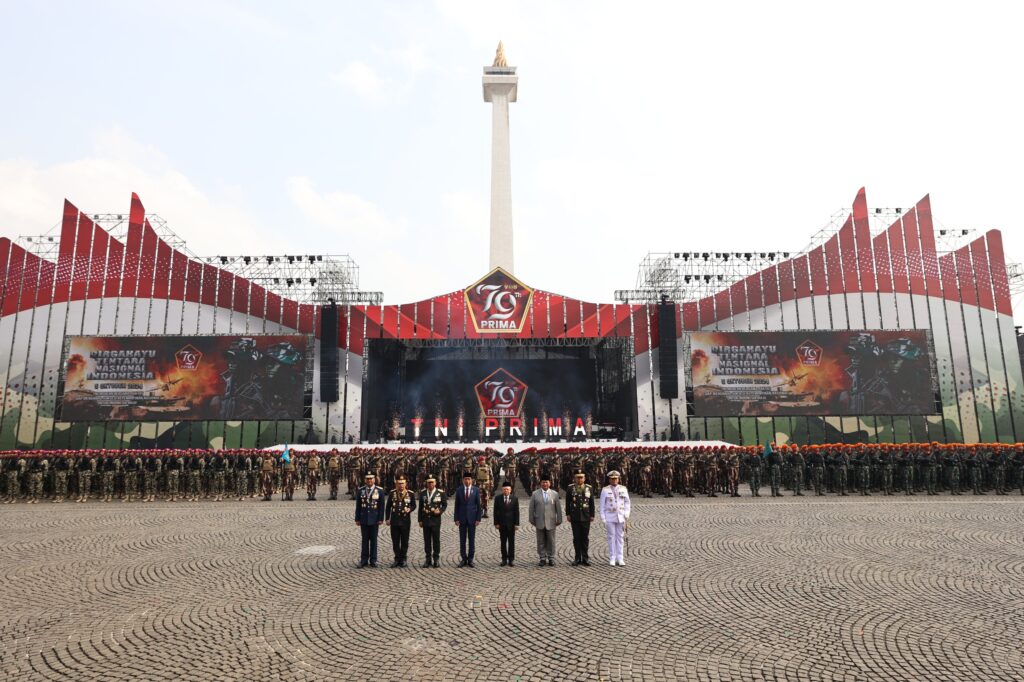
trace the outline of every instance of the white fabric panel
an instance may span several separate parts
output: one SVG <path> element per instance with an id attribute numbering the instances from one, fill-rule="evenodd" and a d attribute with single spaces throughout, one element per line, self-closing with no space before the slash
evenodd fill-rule
<path id="1" fill-rule="evenodd" d="M 1007 388 L 1009 392 L 1014 430 L 1014 441 L 1020 442 L 1024 433 L 1024 380 L 1014 327 L 1014 321 L 1012 316 L 997 314 L 997 320 L 1006 370 Z"/>
<path id="2" fill-rule="evenodd" d="M 928 301 L 935 353 L 936 369 L 939 382 L 939 389 L 943 407 L 942 414 L 945 419 L 951 420 L 959 426 L 961 423 L 959 405 L 957 399 L 957 388 L 946 317 L 946 309 L 942 298 L 935 297 L 929 297 Z"/>
<path id="3" fill-rule="evenodd" d="M 168 304 L 167 300 L 152 299 L 149 306 L 148 331 L 148 335 L 162 335 L 166 333 L 166 324 Z"/>
<path id="4" fill-rule="evenodd" d="M 979 428 L 976 414 L 972 382 L 972 371 L 968 358 L 967 345 L 963 323 L 963 316 L 960 303 L 946 300 L 945 304 L 948 326 L 951 356 L 956 380 L 957 395 L 960 408 L 961 423 L 965 442 L 978 442 L 979 436 Z"/>
<path id="5" fill-rule="evenodd" d="M 134 305 L 134 299 L 130 298 L 120 297 L 117 300 L 115 335 L 129 335 L 132 331 Z"/>
<path id="6" fill-rule="evenodd" d="M 1009 413 L 1006 376 L 996 314 L 994 310 L 979 308 L 981 319 L 981 330 L 984 338 L 982 348 L 984 352 L 990 385 L 990 400 L 992 405 L 998 440 L 1005 442 L 1012 437 L 1013 428 Z M 975 390 L 984 390 L 984 387 L 979 387 Z"/>
<path id="7" fill-rule="evenodd" d="M 172 301 L 167 302 L 167 308 L 165 328 L 165 333 L 172 335 L 182 334 L 183 305 L 182 301 Z"/>
<path id="8" fill-rule="evenodd" d="M 794 330 L 800 328 L 798 314 L 798 306 L 795 300 L 781 302 L 781 318 L 782 328 L 788 330 Z"/>
<path id="9" fill-rule="evenodd" d="M 831 310 L 831 327 L 822 326 L 819 317 L 819 328 L 844 329 L 849 329 L 849 324 L 847 314 L 846 298 L 844 294 L 831 294 L 826 297 Z"/>
<path id="10" fill-rule="evenodd" d="M 638 413 L 638 432 L 641 438 L 648 436 L 655 439 L 652 399 L 651 370 L 651 355 L 649 351 L 636 356 L 637 401 Z"/>
<path id="11" fill-rule="evenodd" d="M 845 299 L 848 325 L 850 329 L 865 329 L 865 320 L 863 294 L 859 292 L 854 293 L 846 293 Z"/>
<path id="12" fill-rule="evenodd" d="M 29 337 L 24 378 L 21 388 L 20 417 L 17 429 L 17 441 L 19 445 L 30 446 L 35 443 L 35 434 L 46 346 L 48 320 L 51 306 L 42 306 L 31 311 Z"/>
<path id="13" fill-rule="evenodd" d="M 363 357 L 345 350 L 345 355 L 347 359 L 345 379 L 345 437 L 351 435 L 354 440 L 358 441 L 360 437 L 361 402 L 363 364 Z"/>
<path id="14" fill-rule="evenodd" d="M 978 417 L 979 437 L 987 443 L 996 440 L 996 432 L 992 409 L 991 393 L 988 384 L 990 377 L 985 358 L 984 340 L 982 334 L 981 321 L 978 307 L 970 305 L 963 305 L 964 326 L 966 331 L 967 349 L 971 371 L 971 380 L 974 400 L 978 406 Z"/>

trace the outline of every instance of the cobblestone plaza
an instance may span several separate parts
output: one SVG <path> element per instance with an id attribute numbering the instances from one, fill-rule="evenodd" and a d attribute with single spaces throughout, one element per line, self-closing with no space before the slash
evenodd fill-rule
<path id="1" fill-rule="evenodd" d="M 515 568 L 500 568 L 496 529 L 482 525 L 475 568 L 458 569 L 458 535 L 447 514 L 440 569 L 420 569 L 422 540 L 414 528 L 408 569 L 357 569 L 358 541 L 351 502 L 23 505 L 2 508 L 0 567 L 0 678 L 11 679 L 557 680 L 1018 680 L 1024 678 L 1024 556 L 1021 533 L 1024 503 L 1018 497 L 634 500 L 626 567 L 608 567 L 603 526 L 595 524 L 592 534 L 593 567 L 573 567 L 571 536 L 567 523 L 559 530 L 556 566 L 536 568 L 533 531 L 520 530 Z M 390 541 L 381 527 L 381 564 L 391 563 Z"/>

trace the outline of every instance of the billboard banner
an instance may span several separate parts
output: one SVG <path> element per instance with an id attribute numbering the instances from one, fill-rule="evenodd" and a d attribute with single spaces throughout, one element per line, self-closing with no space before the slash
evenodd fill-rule
<path id="1" fill-rule="evenodd" d="M 69 337 L 62 398 L 61 421 L 290 420 L 302 419 L 308 337 L 297 335 L 267 335 L 263 336 L 155 336 L 151 337 L 85 336 Z"/>
<path id="2" fill-rule="evenodd" d="M 743 332 L 694 332 L 691 336 L 691 364 L 695 416 L 873 415 L 921 415 L 934 413 L 934 395 L 928 337 L 925 330 L 815 330 L 791 332 L 771 331 Z"/>

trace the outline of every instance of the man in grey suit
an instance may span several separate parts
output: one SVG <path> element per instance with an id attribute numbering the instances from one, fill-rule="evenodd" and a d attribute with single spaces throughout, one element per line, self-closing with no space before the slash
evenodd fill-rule
<path id="1" fill-rule="evenodd" d="M 553 558 L 555 551 L 555 528 L 562 523 L 562 511 L 559 501 L 559 496 L 557 492 L 551 489 L 551 476 L 545 472 L 541 476 L 539 489 L 534 491 L 530 499 L 528 519 L 531 525 L 535 527 L 540 560 L 539 565 L 554 566 Z"/>

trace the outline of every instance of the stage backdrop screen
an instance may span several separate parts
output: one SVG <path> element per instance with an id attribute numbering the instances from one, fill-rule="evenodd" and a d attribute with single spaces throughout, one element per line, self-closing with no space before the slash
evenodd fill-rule
<path id="1" fill-rule="evenodd" d="M 263 336 L 164 336 L 142 337 L 84 336 L 69 337 L 62 398 L 61 420 L 66 421 L 280 420 L 302 419 L 307 345 L 307 337 L 296 335 L 267 335 Z"/>
<path id="2" fill-rule="evenodd" d="M 934 394 L 928 338 L 925 330 L 869 330 L 815 331 L 790 332 L 694 332 L 691 336 L 691 363 L 694 413 L 698 416 L 868 415 L 921 415 L 934 413 Z"/>

